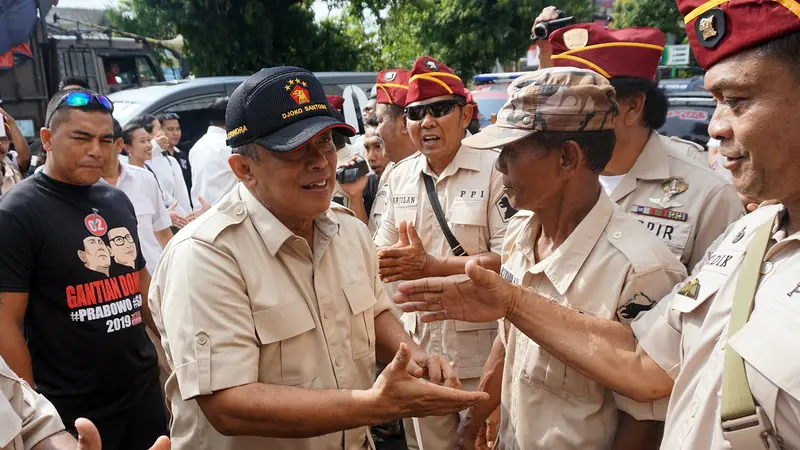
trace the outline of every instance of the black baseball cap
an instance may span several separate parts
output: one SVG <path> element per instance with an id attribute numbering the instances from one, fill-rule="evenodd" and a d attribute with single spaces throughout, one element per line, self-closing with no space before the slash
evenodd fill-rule
<path id="1" fill-rule="evenodd" d="M 308 70 L 296 67 L 283 66 L 263 69 L 251 76 L 234 91 L 228 102 L 225 121 L 228 147 L 235 147 L 254 142 L 273 152 L 290 152 L 304 145 L 321 132 L 330 129 L 348 137 L 355 136 L 355 130 L 333 114 L 337 111 L 329 105 L 321 82 Z"/>

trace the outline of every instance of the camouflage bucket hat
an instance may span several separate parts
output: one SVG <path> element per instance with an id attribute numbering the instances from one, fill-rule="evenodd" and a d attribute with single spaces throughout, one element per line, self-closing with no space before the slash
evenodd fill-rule
<path id="1" fill-rule="evenodd" d="M 618 105 L 615 99 L 615 91 L 606 78 L 591 70 L 564 67 L 539 70 L 515 79 L 508 88 L 509 99 L 498 113 L 496 123 L 485 128 L 480 132 L 463 140 L 464 145 L 479 149 L 497 148 L 515 142 L 538 132 L 548 132 L 565 131 L 573 132 L 606 130 L 613 129 L 613 121 L 618 112 Z"/>

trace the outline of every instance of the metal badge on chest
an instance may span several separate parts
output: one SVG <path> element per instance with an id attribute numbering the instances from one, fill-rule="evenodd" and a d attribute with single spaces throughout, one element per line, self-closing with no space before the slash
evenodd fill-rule
<path id="1" fill-rule="evenodd" d="M 685 222 L 688 220 L 688 214 L 684 212 L 673 211 L 672 208 L 679 208 L 686 205 L 673 199 L 673 198 L 687 191 L 689 187 L 688 183 L 681 177 L 671 177 L 662 184 L 662 189 L 665 194 L 661 197 L 652 197 L 648 200 L 658 207 L 638 205 L 632 205 L 631 212 L 637 214 Z"/>

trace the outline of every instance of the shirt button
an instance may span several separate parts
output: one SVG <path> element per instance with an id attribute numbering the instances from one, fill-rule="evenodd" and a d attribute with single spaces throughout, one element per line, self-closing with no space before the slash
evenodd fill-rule
<path id="1" fill-rule="evenodd" d="M 693 402 L 690 409 L 691 416 L 693 419 L 696 415 L 698 411 L 699 407 L 697 401 Z"/>
<path id="2" fill-rule="evenodd" d="M 773 263 L 768 261 L 762 264 L 760 272 L 763 276 L 769 273 L 773 268 Z"/>
<path id="3" fill-rule="evenodd" d="M 206 335 L 202 333 L 196 336 L 196 342 L 200 345 L 204 345 L 207 343 L 208 339 Z"/>
<path id="4" fill-rule="evenodd" d="M 329 310 L 324 308 L 323 313 L 324 318 L 328 319 L 330 314 L 329 315 Z"/>
<path id="5" fill-rule="evenodd" d="M 244 210 L 241 206 L 240 206 L 235 209 L 235 213 L 236 215 L 240 215 L 243 214 Z"/>
<path id="6" fill-rule="evenodd" d="M 335 364 L 337 367 L 341 366 L 341 359 L 338 355 L 335 359 Z"/>
<path id="7" fill-rule="evenodd" d="M 618 239 L 622 238 L 623 234 L 622 232 L 618 231 L 617 231 L 612 234 L 613 238 Z"/>
<path id="8" fill-rule="evenodd" d="M 437 323 L 433 323 L 431 326 L 432 329 L 434 330 L 438 330 L 439 326 L 439 324 Z"/>

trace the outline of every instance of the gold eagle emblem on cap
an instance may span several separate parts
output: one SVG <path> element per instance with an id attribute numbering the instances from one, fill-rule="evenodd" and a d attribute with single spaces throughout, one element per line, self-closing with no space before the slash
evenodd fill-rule
<path id="1" fill-rule="evenodd" d="M 698 28 L 702 34 L 704 40 L 707 40 L 718 35 L 716 28 L 714 15 L 708 17 L 700 19 Z"/>

